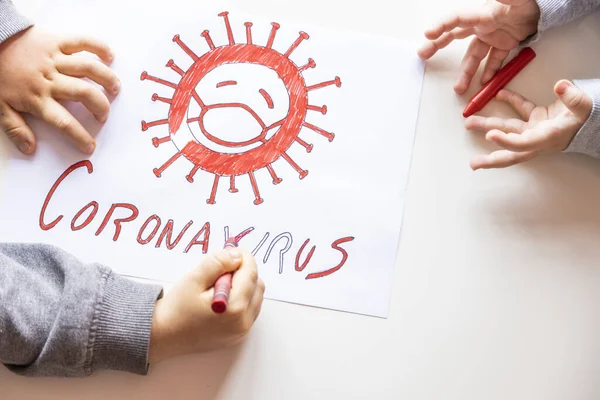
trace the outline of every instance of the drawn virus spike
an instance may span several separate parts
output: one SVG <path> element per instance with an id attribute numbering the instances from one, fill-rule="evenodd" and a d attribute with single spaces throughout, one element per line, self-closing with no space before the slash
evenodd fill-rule
<path id="1" fill-rule="evenodd" d="M 217 15 L 223 18 L 227 36 L 227 45 L 216 46 L 207 29 L 199 34 L 206 40 L 209 49 L 202 54 L 189 47 L 177 34 L 172 39 L 194 62 L 185 70 L 176 65 L 172 59 L 165 64 L 180 76 L 179 82 L 175 83 L 150 75 L 145 70 L 141 74 L 141 81 L 150 81 L 174 89 L 171 98 L 152 94 L 152 101 L 168 104 L 169 108 L 165 118 L 149 122 L 141 121 L 142 132 L 157 126 L 168 125 L 168 134 L 151 138 L 152 146 L 162 148 L 170 142 L 174 147 L 173 155 L 161 166 L 152 170 L 157 178 L 168 179 L 163 173 L 174 163 L 189 162 L 193 165 L 184 179 L 209 193 L 206 204 L 215 205 L 221 176 L 229 180 L 228 189 L 229 193 L 237 193 L 236 178 L 246 175 L 251 184 L 255 206 L 265 202 L 260 193 L 258 169 L 266 168 L 274 185 L 279 185 L 283 180 L 274 170 L 273 163 L 280 159 L 284 160 L 298 173 L 301 180 L 308 176 L 308 171 L 299 166 L 306 161 L 292 159 L 288 150 L 295 143 L 301 145 L 310 154 L 315 146 L 299 137 L 301 130 L 307 128 L 332 141 L 335 134 L 326 131 L 307 120 L 308 111 L 327 113 L 327 106 L 308 105 L 308 96 L 310 91 L 336 86 L 341 88 L 341 80 L 338 76 L 331 80 L 307 86 L 303 72 L 310 68 L 316 68 L 316 63 L 311 57 L 306 64 L 299 66 L 289 58 L 303 41 L 309 41 L 309 35 L 302 31 L 284 53 L 273 49 L 275 37 L 281 26 L 273 21 L 265 45 L 254 43 L 252 32 L 253 22 L 245 22 L 246 43 L 236 43 L 227 10 Z M 254 74 L 243 74 L 250 64 L 252 68 L 263 67 L 275 73 L 253 81 Z M 235 125 L 208 123 L 206 117 L 218 109 L 225 114 L 218 116 L 221 121 L 231 119 Z M 219 76 L 208 85 L 201 85 L 206 76 L 223 66 L 227 66 Z M 242 103 L 235 97 L 243 94 L 255 96 L 249 103 Z M 194 179 L 198 172 L 213 175 L 213 179 Z M 274 84 L 283 85 L 286 92 L 272 89 Z M 220 98 L 218 103 L 208 101 L 209 98 Z M 247 114 L 248 118 L 238 118 L 240 112 Z M 276 82 L 262 82 L 272 76 Z M 216 131 L 224 129 L 236 129 L 231 132 Z M 240 71 L 235 77 L 229 71 Z M 252 84 L 255 89 L 247 90 Z"/>
<path id="2" fill-rule="evenodd" d="M 271 23 L 272 27 L 266 46 L 266 48 L 270 49 L 272 47 L 275 37 L 277 31 L 280 27 L 280 24 L 276 23 L 277 22 L 273 22 Z"/>
<path id="3" fill-rule="evenodd" d="M 148 128 L 155 126 L 167 124 L 169 122 L 168 119 L 161 119 L 163 120 L 150 121 L 152 122 L 141 121 L 142 129 L 142 131 L 144 131 L 148 130 Z"/>
<path id="4" fill-rule="evenodd" d="M 170 68 L 177 73 L 182 76 L 185 74 L 185 71 L 184 71 L 179 67 L 176 65 L 172 59 L 171 59 L 166 63 L 166 67 L 168 67 Z"/>
<path id="5" fill-rule="evenodd" d="M 316 132 L 325 137 L 331 142 L 334 140 L 335 135 L 320 128 L 309 123 L 305 123 L 303 125 L 308 128 Z"/>
<path id="6" fill-rule="evenodd" d="M 238 191 L 238 190 L 235 186 L 235 176 L 232 175 L 230 178 L 230 185 L 229 192 L 232 193 L 237 193 Z"/>
<path id="7" fill-rule="evenodd" d="M 282 182 L 282 178 L 278 177 L 275 172 L 272 166 L 271 165 L 267 165 L 266 167 L 271 176 L 273 180 L 273 184 L 276 185 Z"/>
<path id="8" fill-rule="evenodd" d="M 328 106 L 324 105 L 321 107 L 310 105 L 308 105 L 307 108 L 309 110 L 321 112 L 324 116 L 327 112 L 327 107 Z"/>
<path id="9" fill-rule="evenodd" d="M 289 57 L 293 51 L 297 48 L 302 41 L 305 40 L 309 39 L 309 35 L 305 32 L 301 32 L 300 31 L 299 36 L 296 40 L 285 53 L 284 55 L 285 57 Z"/>
<path id="10" fill-rule="evenodd" d="M 198 165 L 194 165 L 192 169 L 188 175 L 186 176 L 186 180 L 191 183 L 195 182 L 194 181 L 194 176 L 196 173 L 200 168 L 200 166 Z"/>
<path id="11" fill-rule="evenodd" d="M 180 38 L 180 34 L 179 36 L 178 34 L 173 37 L 173 41 L 179 45 L 183 51 L 187 54 L 195 61 L 199 58 L 198 57 Z"/>
<path id="12" fill-rule="evenodd" d="M 202 38 L 203 37 L 204 37 L 211 50 L 215 50 L 215 46 L 211 38 L 208 30 L 206 30 L 201 33 Z"/>
<path id="13" fill-rule="evenodd" d="M 305 148 L 307 153 L 309 153 L 312 151 L 313 147 L 313 145 L 311 144 L 309 144 L 299 137 L 296 137 L 296 141 Z"/>
<path id="14" fill-rule="evenodd" d="M 298 69 L 300 70 L 298 71 L 302 72 L 308 69 L 309 68 L 315 68 L 316 66 L 316 62 L 311 58 L 309 58 L 308 63 Z"/>
<path id="15" fill-rule="evenodd" d="M 260 198 L 260 194 L 258 188 L 258 187 L 253 171 L 251 171 L 248 173 L 251 183 L 255 196 L 254 205 L 258 205 L 264 202 L 262 198 Z"/>
<path id="16" fill-rule="evenodd" d="M 182 153 L 178 151 L 160 167 L 158 168 L 154 168 L 153 170 L 154 174 L 158 177 L 161 177 L 163 172 L 179 158 L 182 154 Z"/>
<path id="17" fill-rule="evenodd" d="M 170 136 L 167 136 L 162 138 L 158 138 L 156 137 L 152 138 L 152 142 L 154 146 L 155 147 L 159 147 L 159 145 L 160 145 L 167 142 L 171 140 Z"/>
<path id="18" fill-rule="evenodd" d="M 235 42 L 228 15 L 229 13 L 226 11 L 221 13 L 218 15 L 224 18 L 224 20 L 228 37 L 229 45 L 233 45 L 236 43 Z"/>
<path id="19" fill-rule="evenodd" d="M 318 89 L 335 84 L 338 88 L 341 87 L 341 81 L 339 77 L 336 77 L 336 78 L 330 81 L 323 82 L 318 84 L 307 87 L 307 90 L 310 91 Z"/>
<path id="20" fill-rule="evenodd" d="M 158 96 L 158 94 L 154 93 L 152 96 L 152 101 L 157 102 L 155 101 L 160 101 L 166 103 L 171 103 L 171 99 L 166 98 Z"/>
<path id="21" fill-rule="evenodd" d="M 219 179 L 220 176 L 219 175 L 215 175 L 214 182 L 212 188 L 210 197 L 207 201 L 207 204 L 215 204 L 216 191 L 217 191 Z"/>
<path id="22" fill-rule="evenodd" d="M 304 170 L 285 153 L 283 153 L 282 156 L 299 174 L 300 179 L 304 179 L 308 174 L 308 171 Z"/>
<path id="23" fill-rule="evenodd" d="M 175 89 L 177 88 L 177 85 L 173 83 L 150 75 L 145 71 L 143 71 L 140 78 L 142 81 L 146 80 L 150 80 L 164 85 L 172 88 Z"/>
<path id="24" fill-rule="evenodd" d="M 246 28 L 246 36 L 247 44 L 252 44 L 252 36 L 251 27 L 253 26 L 252 22 L 245 22 L 244 24 Z"/>

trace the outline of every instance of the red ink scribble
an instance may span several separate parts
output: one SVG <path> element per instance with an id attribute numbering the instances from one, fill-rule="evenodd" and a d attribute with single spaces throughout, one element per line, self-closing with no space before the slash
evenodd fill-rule
<path id="1" fill-rule="evenodd" d="M 46 210 L 50 200 L 58 187 L 67 176 L 75 170 L 82 167 L 86 167 L 89 175 L 93 173 L 93 166 L 91 162 L 86 160 L 75 163 L 64 171 L 53 185 L 49 191 L 46 197 L 41 210 L 39 220 L 39 225 L 42 230 L 46 231 L 51 229 L 58 224 L 63 217 L 62 214 L 49 224 L 44 223 L 44 218 Z"/>
<path id="2" fill-rule="evenodd" d="M 346 250 L 338 246 L 341 245 L 340 244 L 354 240 L 354 237 L 344 237 L 333 242 L 331 247 L 336 250 L 340 251 L 342 254 L 342 259 L 338 265 L 328 270 L 316 273 L 312 273 L 307 275 L 305 279 L 312 279 L 324 277 L 333 273 L 337 271 L 344 265 L 348 258 L 348 254 Z"/>
<path id="3" fill-rule="evenodd" d="M 140 229 L 137 238 L 138 243 L 142 244 L 146 244 L 148 243 L 153 239 L 161 225 L 161 221 L 160 217 L 156 215 L 152 215 L 146 220 Z M 150 234 L 144 239 L 142 239 L 142 236 L 146 228 L 151 221 L 155 221 L 157 223 L 156 224 L 154 228 Z"/>
<path id="4" fill-rule="evenodd" d="M 96 201 L 92 201 L 85 206 L 76 214 L 72 220 L 71 225 L 71 230 L 76 231 L 80 230 L 86 227 L 93 219 L 98 211 L 99 205 Z M 77 226 L 75 225 L 80 216 L 90 207 L 94 208 L 93 209 L 90 214 L 82 224 Z"/>
<path id="5" fill-rule="evenodd" d="M 170 59 L 166 65 L 182 77 L 177 84 L 149 75 L 145 70 L 141 75 L 141 80 L 149 80 L 175 90 L 171 98 L 160 97 L 155 94 L 152 99 L 169 105 L 167 118 L 149 122 L 141 121 L 142 131 L 168 124 L 168 135 L 152 138 L 152 144 L 156 147 L 173 140 L 183 124 L 197 124 L 203 136 L 216 145 L 234 149 L 252 145 L 251 150 L 235 152 L 220 152 L 209 148 L 194 139 L 181 146 L 163 165 L 153 170 L 156 177 L 162 177 L 164 171 L 182 156 L 194 165 L 186 178 L 190 183 L 194 181 L 194 176 L 199 169 L 215 175 L 207 204 L 215 204 L 219 177 L 229 177 L 230 185 L 229 192 L 236 193 L 235 178 L 245 174 L 252 187 L 255 205 L 263 203 L 255 173 L 260 169 L 267 169 L 275 185 L 282 181 L 275 172 L 272 165 L 277 159 L 283 159 L 298 172 L 301 180 L 308 175 L 286 152 L 296 142 L 310 152 L 314 146 L 299 137 L 301 130 L 308 128 L 332 141 L 335 135 L 306 121 L 307 110 L 327 113 L 326 106 L 319 107 L 308 104 L 308 92 L 330 86 L 341 86 L 340 78 L 307 86 L 302 73 L 305 69 L 317 67 L 315 62 L 311 57 L 306 64 L 299 66 L 289 58 L 302 42 L 309 39 L 309 34 L 302 32 L 283 54 L 273 48 L 276 35 L 281 26 L 274 21 L 265 46 L 253 43 L 251 22 L 244 22 L 246 43 L 236 43 L 228 12 L 224 11 L 218 15 L 223 18 L 228 40 L 228 44 L 216 46 L 207 29 L 200 34 L 206 40 L 209 50 L 199 56 L 183 42 L 178 34 L 172 39 L 194 62 L 185 72 Z M 233 64 L 249 64 L 260 65 L 275 72 L 285 86 L 289 99 L 286 117 L 270 126 L 266 125 L 261 117 L 248 105 L 237 102 L 205 104 L 195 88 L 208 73 L 222 66 Z M 239 142 L 224 140 L 209 132 L 204 123 L 205 115 L 213 109 L 240 109 L 250 114 L 263 129 L 255 138 Z M 192 98 L 200 107 L 200 115 L 187 115 Z M 273 98 L 263 89 L 259 89 L 270 110 L 274 108 Z M 238 83 L 234 81 L 224 81 L 217 84 L 217 88 Z M 276 131 L 269 137 L 271 130 Z"/>
<path id="6" fill-rule="evenodd" d="M 228 81 L 226 81 L 220 82 L 216 84 L 216 88 L 224 87 L 225 86 L 236 85 L 237 83 L 236 81 L 230 80 Z M 189 123 L 189 120 L 188 121 Z"/>
<path id="7" fill-rule="evenodd" d="M 210 234 L 210 223 L 206 222 L 201 229 L 192 239 L 184 251 L 184 253 L 188 253 L 191 248 L 196 245 L 202 245 L 202 250 L 203 254 L 206 254 L 208 250 Z M 202 240 L 198 241 L 198 240 L 202 235 Z"/>
<path id="8" fill-rule="evenodd" d="M 111 206 L 99 228 L 98 229 L 95 234 L 97 236 L 103 231 L 110 219 L 112 215 L 117 208 L 122 208 L 127 209 L 131 211 L 131 215 L 125 218 L 118 218 L 114 220 L 115 228 L 115 233 L 113 237 L 113 241 L 117 241 L 121 231 L 121 224 L 125 222 L 130 222 L 136 219 L 139 213 L 137 207 L 131 204 L 127 203 L 116 203 Z"/>
<path id="9" fill-rule="evenodd" d="M 170 250 L 176 247 L 179 242 L 188 229 L 193 223 L 193 221 L 189 221 L 183 228 L 179 234 L 176 238 L 174 242 L 171 241 L 173 229 L 174 229 L 174 220 L 169 220 L 165 226 L 158 239 L 155 247 L 158 248 L 162 245 L 162 241 L 166 238 L 165 243 L 166 241 L 166 247 Z"/>
<path id="10" fill-rule="evenodd" d="M 235 240 L 238 242 L 243 238 L 254 230 L 254 227 L 251 227 L 243 231 L 239 234 L 235 236 Z"/>
<path id="11" fill-rule="evenodd" d="M 304 261 L 300 266 L 300 259 L 302 252 L 307 244 L 309 243 L 310 239 L 306 239 L 305 241 L 300 248 L 297 253 L 295 263 L 295 270 L 298 271 L 303 271 L 310 261 L 316 249 L 316 246 L 312 246 L 312 247 Z"/>
<path id="12" fill-rule="evenodd" d="M 270 95 L 263 89 L 260 89 L 259 92 L 263 97 L 267 103 L 268 107 L 271 109 L 275 108 L 274 107 L 274 104 L 272 99 Z"/>

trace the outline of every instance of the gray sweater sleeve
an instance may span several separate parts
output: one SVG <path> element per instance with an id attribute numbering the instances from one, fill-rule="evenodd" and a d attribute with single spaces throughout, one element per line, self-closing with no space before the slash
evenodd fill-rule
<path id="1" fill-rule="evenodd" d="M 17 11 L 11 0 L 0 0 L 0 44 L 17 33 L 33 25 L 32 22 Z"/>
<path id="2" fill-rule="evenodd" d="M 0 243 L 0 362 L 17 374 L 29 376 L 85 376 L 102 369 L 120 370 L 144 375 L 148 369 L 147 357 L 155 302 L 163 294 L 160 286 L 141 284 L 119 276 L 106 267 L 96 264 L 85 264 L 69 254 L 55 247 L 38 244 L 14 244 Z"/>
<path id="3" fill-rule="evenodd" d="M 574 152 L 586 154 L 600 159 L 600 79 L 581 79 L 572 81 L 593 99 L 593 109 L 588 119 L 565 150 L 565 152 Z M 540 10 L 540 19 L 538 23 L 538 30 L 535 36 L 531 41 L 535 41 L 547 30 L 564 25 L 596 10 L 600 7 L 600 0 L 536 0 Z"/>

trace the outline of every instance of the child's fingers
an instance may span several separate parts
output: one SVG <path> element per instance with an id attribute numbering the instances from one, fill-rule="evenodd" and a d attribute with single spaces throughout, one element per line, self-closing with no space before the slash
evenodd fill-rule
<path id="1" fill-rule="evenodd" d="M 35 141 L 35 136 L 31 129 L 26 123 L 22 115 L 7 104 L 3 103 L 0 103 L 0 131 L 4 132 L 7 136 L 17 147 L 23 154 L 31 154 L 35 149 L 36 139 Z"/>
<path id="2" fill-rule="evenodd" d="M 471 28 L 464 29 L 462 28 L 458 28 L 448 32 L 442 34 L 439 38 L 432 41 L 426 43 L 418 50 L 418 54 L 420 58 L 424 59 L 428 59 L 432 57 L 436 52 L 448 46 L 452 41 L 465 38 L 474 34 L 474 30 Z"/>
<path id="3" fill-rule="evenodd" d="M 547 149 L 550 143 L 549 137 L 545 132 L 535 129 L 525 130 L 522 134 L 511 133 L 507 133 L 497 130 L 492 130 L 486 134 L 486 139 L 492 141 L 498 145 L 508 150 L 519 152 L 532 151 L 539 151 Z"/>
<path id="4" fill-rule="evenodd" d="M 472 28 L 482 22 L 482 14 L 475 12 L 465 12 L 460 14 L 454 15 L 442 21 L 435 26 L 425 31 L 426 38 L 430 40 L 434 40 L 441 36 L 445 32 L 449 32 L 457 28 Z"/>
<path id="5" fill-rule="evenodd" d="M 249 305 L 248 310 L 249 318 L 250 316 L 252 322 L 256 321 L 260 313 L 262 306 L 264 298 L 265 289 L 265 285 L 263 281 L 259 278 L 256 289 L 252 298 Z"/>
<path id="6" fill-rule="evenodd" d="M 529 101 L 522 96 L 510 90 L 506 89 L 503 89 L 497 94 L 496 99 L 502 101 L 507 102 L 525 121 L 529 120 L 532 113 L 536 106 L 533 102 Z"/>
<path id="7" fill-rule="evenodd" d="M 495 117 L 469 116 L 465 121 L 465 128 L 469 130 L 485 131 L 498 130 L 505 132 L 511 132 L 520 133 L 526 128 L 526 122 L 512 118 L 507 119 L 503 118 Z"/>
<path id="8" fill-rule="evenodd" d="M 120 88 L 120 82 L 114 71 L 104 64 L 96 60 L 85 57 L 74 56 L 62 56 L 57 58 L 55 65 L 59 73 L 78 78 L 88 78 L 104 88 L 109 93 L 113 95 L 117 94 Z"/>
<path id="9" fill-rule="evenodd" d="M 507 167 L 530 160 L 536 156 L 537 152 L 533 151 L 525 152 L 515 152 L 507 150 L 499 150 L 487 155 L 478 155 L 471 160 L 470 165 L 474 171 L 480 169 L 503 168 Z"/>
<path id="10" fill-rule="evenodd" d="M 201 264 L 192 271 L 192 278 L 196 280 L 203 291 L 205 291 L 214 286 L 219 277 L 227 273 L 233 272 L 240 267 L 243 259 L 242 252 L 237 248 L 226 248 L 219 252 L 208 254 L 203 260 Z"/>
<path id="11" fill-rule="evenodd" d="M 593 99 L 581 89 L 568 80 L 560 80 L 555 85 L 554 90 L 556 95 L 567 108 L 576 115 L 586 121 L 593 107 Z"/>
<path id="12" fill-rule="evenodd" d="M 96 55 L 105 62 L 112 62 L 114 55 L 112 51 L 108 45 L 94 38 L 82 36 L 83 37 L 74 37 L 65 39 L 59 44 L 59 48 L 64 54 L 69 55 L 80 52 L 86 51 Z"/>
<path id="13" fill-rule="evenodd" d="M 52 89 L 52 94 L 55 99 L 66 100 L 82 103 L 95 117 L 100 122 L 105 122 L 108 116 L 110 109 L 110 103 L 107 97 L 96 87 L 90 83 L 77 78 L 60 75 L 54 82 Z"/>
<path id="14" fill-rule="evenodd" d="M 59 130 L 70 139 L 83 152 L 90 155 L 95 149 L 95 142 L 93 138 L 77 120 L 63 106 L 53 99 L 47 99 L 31 111 L 34 116 L 45 121 Z"/>
<path id="15" fill-rule="evenodd" d="M 487 58 L 484 70 L 481 77 L 481 83 L 484 84 L 488 82 L 501 67 L 504 61 L 508 55 L 510 51 L 501 50 L 497 48 L 491 48 Z"/>
<path id="16" fill-rule="evenodd" d="M 243 259 L 240 267 L 233 276 L 231 292 L 230 296 L 231 302 L 231 308 L 234 310 L 246 310 L 256 289 L 258 278 L 258 274 L 257 265 L 253 256 L 249 253 L 244 252 Z"/>
<path id="17" fill-rule="evenodd" d="M 481 62 L 486 56 L 490 50 L 490 46 L 475 36 L 471 42 L 462 60 L 461 67 L 462 73 L 455 85 L 454 90 L 459 94 L 463 94 L 468 88 Z"/>

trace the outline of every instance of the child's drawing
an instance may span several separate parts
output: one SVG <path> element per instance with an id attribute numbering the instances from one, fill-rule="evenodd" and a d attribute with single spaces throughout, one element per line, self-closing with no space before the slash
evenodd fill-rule
<path id="1" fill-rule="evenodd" d="M 299 136 L 303 126 L 333 141 L 334 135 L 306 121 L 308 110 L 326 114 L 327 106 L 309 105 L 308 92 L 332 85 L 341 86 L 341 78 L 307 86 L 302 72 L 317 65 L 310 57 L 305 65 L 298 66 L 288 57 L 309 35 L 302 31 L 284 54 L 280 53 L 272 48 L 279 25 L 272 22 L 272 27 L 266 46 L 253 43 L 251 22 L 246 22 L 246 43 L 236 43 L 233 34 L 227 12 L 222 12 L 228 37 L 228 44 L 216 47 L 207 29 L 202 34 L 210 49 L 200 57 L 182 41 L 178 34 L 172 39 L 195 61 L 186 72 L 171 60 L 166 65 L 182 77 L 177 84 L 149 75 L 145 70 L 141 75 L 141 80 L 150 80 L 174 89 L 172 99 L 153 94 L 152 100 L 169 104 L 168 117 L 157 121 L 141 123 L 143 132 L 154 126 L 168 124 L 169 135 L 161 138 L 155 137 L 151 140 L 155 148 L 166 142 L 174 143 L 176 153 L 160 167 L 154 169 L 154 174 L 159 178 L 170 165 L 183 156 L 194 165 L 186 178 L 191 184 L 199 168 L 214 175 L 214 180 L 208 204 L 215 204 L 216 191 L 221 177 L 229 177 L 230 193 L 237 193 L 235 178 L 247 174 L 254 192 L 256 205 L 263 203 L 254 172 L 265 167 L 272 178 L 273 185 L 279 184 L 282 180 L 276 173 L 272 164 L 281 157 L 298 172 L 301 180 L 308 175 L 308 171 L 301 168 L 286 152 L 295 141 L 310 153 L 313 147 Z M 264 71 L 253 71 L 262 81 L 250 83 L 265 85 L 271 79 L 271 86 L 284 85 L 285 108 L 280 106 L 271 92 L 263 87 L 251 93 L 260 97 L 266 108 L 263 117 L 252 107 L 242 102 L 224 102 L 220 98 L 249 93 L 243 89 L 235 90 L 240 82 L 229 79 L 209 85 L 211 73 L 217 69 L 225 69 L 228 74 L 257 68 Z M 207 121 L 209 114 L 221 109 L 227 113 L 218 114 L 221 120 L 241 117 L 239 111 L 251 116 L 247 129 L 256 128 L 240 141 L 240 132 L 211 133 Z M 248 80 L 248 74 L 239 77 Z M 215 103 L 206 99 L 215 98 Z"/>

